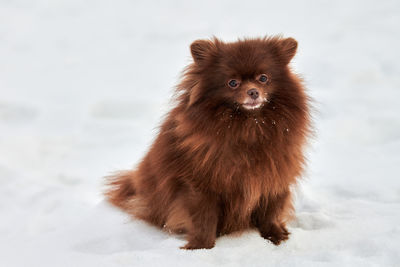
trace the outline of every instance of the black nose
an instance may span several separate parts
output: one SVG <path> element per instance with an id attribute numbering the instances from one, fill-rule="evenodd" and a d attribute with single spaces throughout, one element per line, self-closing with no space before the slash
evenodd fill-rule
<path id="1" fill-rule="evenodd" d="M 247 93 L 251 98 L 255 100 L 256 99 L 259 97 L 259 93 L 257 89 L 254 88 L 249 90 L 248 89 Z"/>

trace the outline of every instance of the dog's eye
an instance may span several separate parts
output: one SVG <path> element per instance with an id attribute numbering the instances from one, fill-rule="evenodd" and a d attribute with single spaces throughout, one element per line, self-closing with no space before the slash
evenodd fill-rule
<path id="1" fill-rule="evenodd" d="M 262 74 L 258 76 L 258 81 L 262 83 L 266 83 L 268 81 L 268 77 L 264 74 Z"/>
<path id="2" fill-rule="evenodd" d="M 233 88 L 237 88 L 239 85 L 239 81 L 235 80 L 236 79 L 232 79 L 228 81 L 228 83 L 229 87 Z"/>

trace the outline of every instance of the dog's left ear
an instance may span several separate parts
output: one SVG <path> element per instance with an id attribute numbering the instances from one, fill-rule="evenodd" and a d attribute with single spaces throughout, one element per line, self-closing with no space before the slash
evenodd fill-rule
<path id="1" fill-rule="evenodd" d="M 292 59 L 296 53 L 298 44 L 296 40 L 293 38 L 286 38 L 280 41 L 280 50 L 281 58 L 284 64 L 288 64 Z"/>
<path id="2" fill-rule="evenodd" d="M 190 48 L 192 56 L 196 64 L 200 64 L 200 65 L 212 56 L 216 50 L 216 46 L 214 42 L 210 40 L 196 40 L 191 44 Z"/>

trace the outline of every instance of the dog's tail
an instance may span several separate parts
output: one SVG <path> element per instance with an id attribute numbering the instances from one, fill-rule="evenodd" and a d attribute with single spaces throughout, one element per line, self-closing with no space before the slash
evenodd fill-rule
<path id="1" fill-rule="evenodd" d="M 135 176 L 135 171 L 132 170 L 128 171 L 121 171 L 107 177 L 106 178 L 107 189 L 105 193 L 106 198 L 114 205 L 124 209 L 129 201 L 136 194 L 136 190 L 134 184 L 133 184 Z"/>

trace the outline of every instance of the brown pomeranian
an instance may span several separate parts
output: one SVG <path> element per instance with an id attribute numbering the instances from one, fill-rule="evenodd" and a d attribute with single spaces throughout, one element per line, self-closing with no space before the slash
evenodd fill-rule
<path id="1" fill-rule="evenodd" d="M 227 44 L 216 38 L 209 40 L 196 40 L 190 46 L 193 62 L 185 69 L 181 83 L 177 86 L 176 105 L 168 114 L 161 126 L 159 134 L 147 154 L 134 170 L 120 172 L 109 178 L 110 188 L 106 194 L 110 202 L 136 217 L 173 233 L 186 234 L 187 242 L 183 249 L 213 248 L 217 236 L 257 227 L 262 237 L 277 245 L 288 238 L 287 222 L 293 212 L 291 197 L 291 188 L 303 171 L 305 160 L 303 151 L 310 129 L 309 101 L 301 82 L 288 66 L 297 49 L 297 42 L 293 38 L 269 37 L 257 39 L 245 39 Z"/>

